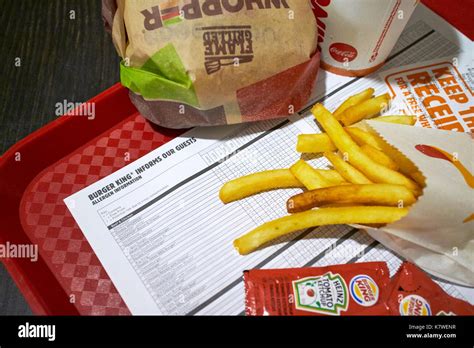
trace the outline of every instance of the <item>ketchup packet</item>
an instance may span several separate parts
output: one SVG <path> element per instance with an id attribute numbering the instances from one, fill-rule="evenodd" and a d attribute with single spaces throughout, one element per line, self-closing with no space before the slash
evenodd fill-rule
<path id="1" fill-rule="evenodd" d="M 474 306 L 464 301 L 454 298 L 449 295 L 425 273 L 414 265 L 408 262 L 404 262 L 400 267 L 397 273 L 392 279 L 390 287 L 390 294 L 387 300 L 387 304 L 392 315 L 406 315 L 410 316 L 433 315 L 474 315 Z"/>
<path id="2" fill-rule="evenodd" d="M 246 315 L 254 316 L 269 315 L 273 316 L 316 315 L 390 315 L 385 303 L 389 287 L 389 270 L 384 262 L 361 263 L 330 266 L 326 267 L 244 271 L 244 277 L 246 300 Z"/>

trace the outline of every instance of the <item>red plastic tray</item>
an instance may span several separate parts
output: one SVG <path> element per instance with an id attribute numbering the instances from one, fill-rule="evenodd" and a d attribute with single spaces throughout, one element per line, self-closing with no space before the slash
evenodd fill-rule
<path id="1" fill-rule="evenodd" d="M 118 84 L 89 101 L 95 103 L 96 115 L 94 122 L 84 117 L 64 116 L 42 128 L 16 144 L 0 158 L 0 218 L 2 222 L 0 229 L 0 243 L 29 244 L 34 243 L 38 245 L 40 257 L 36 263 L 27 259 L 2 259 L 3 263 L 36 314 L 71 315 L 126 315 L 130 313 L 113 284 L 63 202 L 64 198 L 124 166 L 128 163 L 144 155 L 183 132 L 155 127 L 143 119 L 129 100 L 127 90 Z M 423 2 L 443 16 L 472 39 L 473 27 L 466 19 L 466 11 L 471 10 L 470 1 L 462 0 L 450 1 L 448 6 L 440 6 L 441 1 L 446 5 L 447 1 L 430 0 Z"/>
<path id="2" fill-rule="evenodd" d="M 18 143 L 3 155 L 0 161 L 0 181 L 1 207 L 0 218 L 3 223 L 0 229 L 0 243 L 37 244 L 41 258 L 35 263 L 27 259 L 3 259 L 4 264 L 36 314 L 64 314 L 101 315 L 130 314 L 126 306 L 82 233 L 64 204 L 63 199 L 153 150 L 183 132 L 165 129 L 152 125 L 142 117 L 131 103 L 126 89 L 117 84 L 88 102 L 95 103 L 96 116 L 93 122 L 84 117 L 63 116 L 32 134 Z"/>

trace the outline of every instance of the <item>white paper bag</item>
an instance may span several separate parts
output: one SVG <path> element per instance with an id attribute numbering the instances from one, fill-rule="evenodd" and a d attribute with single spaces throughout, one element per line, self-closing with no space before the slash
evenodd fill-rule
<path id="1" fill-rule="evenodd" d="M 362 227 L 375 239 L 408 260 L 416 264 L 430 273 L 443 279 L 465 285 L 474 286 L 474 176 L 474 141 L 471 133 L 461 133 L 415 127 L 371 121 L 366 123 L 390 144 L 397 148 L 416 165 L 426 178 L 426 186 L 418 201 L 411 207 L 408 215 L 399 221 L 379 229 Z"/>

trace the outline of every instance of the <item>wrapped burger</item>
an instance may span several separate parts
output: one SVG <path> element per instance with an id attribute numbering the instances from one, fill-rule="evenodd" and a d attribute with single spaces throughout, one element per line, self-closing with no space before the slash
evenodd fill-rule
<path id="1" fill-rule="evenodd" d="M 308 0 L 146 0 L 103 0 L 103 15 L 117 50 L 122 59 L 120 70 L 122 84 L 130 89 L 131 99 L 141 113 L 152 122 L 166 127 L 181 128 L 241 123 L 288 116 L 302 108 L 309 99 L 319 65 L 319 54 L 316 49 L 317 43 L 317 26 Z"/>

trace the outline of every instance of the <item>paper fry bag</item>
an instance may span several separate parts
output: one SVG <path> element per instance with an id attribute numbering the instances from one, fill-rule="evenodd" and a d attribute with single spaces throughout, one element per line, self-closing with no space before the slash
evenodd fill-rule
<path id="1" fill-rule="evenodd" d="M 408 260 L 413 262 L 430 273 L 446 280 L 474 287 L 474 141 L 471 134 L 429 129 L 369 121 L 368 125 L 388 142 L 399 150 L 415 164 L 426 178 L 426 186 L 418 201 L 410 209 L 408 215 L 399 221 L 379 229 L 364 228 L 375 239 Z"/>
<path id="2" fill-rule="evenodd" d="M 122 84 L 130 89 L 132 101 L 143 115 L 153 122 L 169 128 L 182 128 L 240 123 L 289 116 L 303 107 L 309 99 L 319 65 L 319 54 L 317 50 L 317 26 L 309 0 L 103 0 L 103 16 L 116 48 L 123 60 L 120 68 Z"/>

